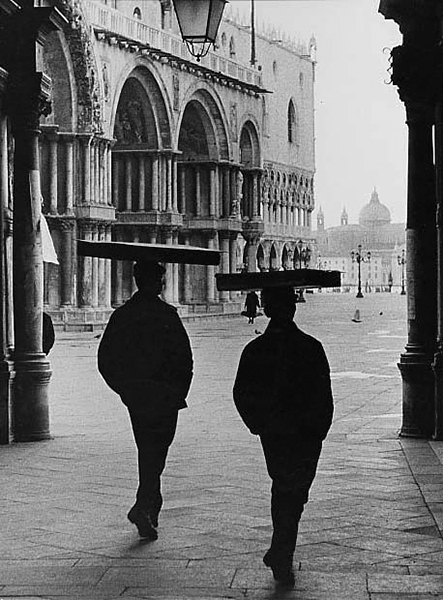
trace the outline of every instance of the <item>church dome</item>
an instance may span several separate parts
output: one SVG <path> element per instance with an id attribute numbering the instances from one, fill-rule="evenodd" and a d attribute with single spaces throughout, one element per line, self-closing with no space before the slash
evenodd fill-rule
<path id="1" fill-rule="evenodd" d="M 363 207 L 359 215 L 359 225 L 366 227 L 376 227 L 385 225 L 391 223 L 391 215 L 389 210 L 385 205 L 380 202 L 376 189 L 374 189 L 371 196 L 370 202 Z"/>

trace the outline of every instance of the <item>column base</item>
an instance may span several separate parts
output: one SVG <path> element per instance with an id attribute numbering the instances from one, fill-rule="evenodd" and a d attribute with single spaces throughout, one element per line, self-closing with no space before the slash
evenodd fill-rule
<path id="1" fill-rule="evenodd" d="M 11 372 L 8 362 L 4 359 L 0 363 L 0 445 L 9 444 L 11 440 L 10 415 L 10 382 L 13 376 L 13 372 Z"/>
<path id="2" fill-rule="evenodd" d="M 403 417 L 401 430 L 399 435 L 403 437 L 425 439 L 429 439 L 432 437 L 434 428 L 434 375 L 432 367 L 432 358 L 422 354 L 410 354 L 406 353 L 401 356 L 398 365 L 402 377 L 403 387 Z"/>
<path id="3" fill-rule="evenodd" d="M 11 389 L 11 421 L 13 442 L 30 442 L 50 439 L 49 420 L 48 386 L 52 372 L 45 355 L 41 353 L 34 353 L 14 359 L 15 374 Z"/>

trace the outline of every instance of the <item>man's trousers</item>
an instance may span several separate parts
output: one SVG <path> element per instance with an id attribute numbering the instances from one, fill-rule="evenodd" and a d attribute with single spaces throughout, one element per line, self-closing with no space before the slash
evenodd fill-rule
<path id="1" fill-rule="evenodd" d="M 271 512 L 273 527 L 273 533 L 270 551 L 272 556 L 283 561 L 292 561 L 297 539 L 299 521 L 308 498 L 309 490 L 315 477 L 317 465 L 322 447 L 322 442 L 317 440 L 312 441 L 302 440 L 297 436 L 289 435 L 260 435 L 268 472 L 272 480 L 271 497 Z"/>
<path id="2" fill-rule="evenodd" d="M 139 484 L 136 497 L 136 505 L 150 514 L 154 527 L 158 522 L 158 517 L 163 501 L 161 491 L 161 475 L 165 467 L 168 450 L 174 438 L 177 424 L 178 414 L 177 410 L 167 415 L 154 417 L 144 412 L 132 409 L 129 410 L 134 436 L 138 451 Z"/>

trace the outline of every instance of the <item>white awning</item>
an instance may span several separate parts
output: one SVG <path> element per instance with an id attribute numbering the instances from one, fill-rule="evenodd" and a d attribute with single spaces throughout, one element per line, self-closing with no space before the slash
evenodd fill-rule
<path id="1" fill-rule="evenodd" d="M 53 242 L 47 222 L 45 217 L 42 213 L 41 218 L 41 227 L 42 247 L 43 261 L 48 263 L 59 264 L 57 256 Z"/>

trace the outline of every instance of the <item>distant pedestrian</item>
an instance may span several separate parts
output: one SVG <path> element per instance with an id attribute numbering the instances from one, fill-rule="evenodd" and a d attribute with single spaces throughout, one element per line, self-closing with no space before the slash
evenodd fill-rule
<path id="1" fill-rule="evenodd" d="M 329 365 L 323 348 L 320 342 L 300 330 L 293 321 L 296 307 L 296 297 L 292 288 L 269 288 L 262 291 L 262 304 L 266 315 L 271 319 L 265 332 L 253 340 L 244 348 L 240 361 L 233 391 L 235 403 L 241 417 L 252 433 L 259 435 L 272 485 L 271 511 L 273 527 L 273 534 L 271 544 L 263 559 L 264 563 L 271 568 L 275 579 L 281 584 L 294 585 L 294 574 L 292 566 L 297 537 L 299 521 L 308 498 L 308 493 L 314 479 L 323 441 L 331 425 L 333 408 Z"/>
<path id="2" fill-rule="evenodd" d="M 168 450 L 175 435 L 179 410 L 187 406 L 186 400 L 193 374 L 192 352 L 188 336 L 175 308 L 159 298 L 163 285 L 165 269 L 160 264 L 137 262 L 134 267 L 134 275 L 138 291 L 123 305 L 112 314 L 101 341 L 98 352 L 98 367 L 107 384 L 120 395 L 129 412 L 138 453 L 139 481 L 135 504 L 128 513 L 128 519 L 135 524 L 141 537 L 153 540 L 157 538 L 158 517 L 162 504 L 161 483 L 160 478 L 165 466 Z"/>
<path id="3" fill-rule="evenodd" d="M 258 309 L 260 306 L 260 301 L 256 291 L 252 291 L 247 294 L 245 302 L 245 309 L 244 313 L 248 318 L 248 324 L 253 324 L 255 319 L 258 315 Z"/>

